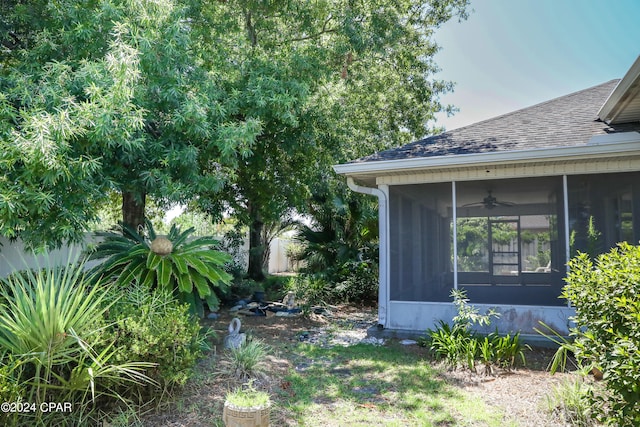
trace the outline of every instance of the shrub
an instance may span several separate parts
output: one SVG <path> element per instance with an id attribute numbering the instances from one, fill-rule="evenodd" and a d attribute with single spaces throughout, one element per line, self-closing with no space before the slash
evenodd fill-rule
<path id="1" fill-rule="evenodd" d="M 258 377 L 263 376 L 266 370 L 265 358 L 269 353 L 269 348 L 262 341 L 254 339 L 250 339 L 243 345 L 237 348 L 227 349 L 221 361 L 220 368 L 223 373 L 243 382 Z"/>
<path id="2" fill-rule="evenodd" d="M 499 315 L 493 309 L 481 315 L 477 308 L 469 304 L 469 301 L 464 290 L 453 290 L 452 295 L 458 313 L 453 319 L 453 326 L 441 320 L 435 330 L 427 329 L 427 337 L 420 340 L 420 344 L 428 346 L 437 359 L 444 359 L 449 366 L 456 368 L 461 365 L 465 365 L 470 370 L 476 373 L 476 361 L 481 360 L 487 374 L 493 373 L 493 366 L 497 365 L 506 369 L 511 369 L 516 363 L 518 359 L 525 363 L 524 349 L 529 347 L 521 342 L 519 333 L 502 335 L 493 332 L 487 336 L 479 336 L 471 329 L 476 325 L 487 326 L 491 324 L 491 319 Z"/>
<path id="3" fill-rule="evenodd" d="M 105 239 L 90 252 L 90 259 L 106 259 L 93 270 L 95 275 L 113 279 L 121 286 L 128 286 L 134 279 L 143 285 L 171 292 L 179 299 L 189 304 L 192 312 L 201 317 L 204 315 L 203 298 L 211 311 L 218 310 L 220 300 L 216 292 L 225 292 L 233 276 L 224 271 L 223 266 L 230 260 L 230 256 L 214 249 L 218 242 L 210 237 L 190 239 L 193 228 L 182 232 L 173 224 L 167 237 L 157 236 L 151 223 L 146 221 L 148 237 L 142 236 L 127 226 L 123 226 L 123 234 L 105 233 L 97 233 Z"/>
<path id="4" fill-rule="evenodd" d="M 316 196 L 312 202 L 314 208 L 312 208 L 314 222 L 312 226 L 302 225 L 296 238 L 302 248 L 297 255 L 297 261 L 301 261 L 304 266 L 300 271 L 304 274 L 310 276 L 309 284 L 317 289 L 321 287 L 329 290 L 321 298 L 326 302 L 372 302 L 376 300 L 378 284 L 378 227 L 376 210 L 370 202 L 364 199 L 345 197 L 330 197 L 326 194 Z M 322 280 L 323 286 L 318 285 Z"/>
<path id="5" fill-rule="evenodd" d="M 373 303 L 377 301 L 378 289 L 378 264 L 370 261 L 349 261 L 340 266 L 339 274 L 336 275 L 338 282 L 334 290 L 334 299 L 350 302 L 354 302 Z"/>
<path id="6" fill-rule="evenodd" d="M 305 310 L 312 306 L 327 304 L 331 302 L 333 293 L 332 285 L 324 279 L 313 275 L 298 275 L 290 280 L 286 286 L 287 291 L 294 292 L 297 301 L 301 302 L 302 306 Z"/>
<path id="7" fill-rule="evenodd" d="M 117 362 L 112 358 L 111 343 L 104 338 L 103 329 L 105 325 L 103 316 L 111 304 L 107 296 L 109 289 L 98 282 L 90 287 L 84 273 L 84 263 L 71 263 L 66 267 L 46 268 L 14 274 L 3 281 L 0 293 L 4 301 L 0 306 L 0 369 L 3 375 L 1 386 L 3 398 L 13 398 L 17 392 L 24 402 L 39 404 L 45 402 L 70 402 L 73 406 L 73 412 L 65 422 L 81 424 L 79 417 L 93 409 L 93 404 L 114 398 L 123 399 L 116 389 L 127 383 L 143 384 L 153 382 L 141 372 L 153 365 L 129 360 Z M 33 410 L 31 414 L 23 414 L 13 422 L 31 424 L 58 424 L 56 413 Z"/>
<path id="8" fill-rule="evenodd" d="M 184 384 L 193 373 L 193 369 L 205 345 L 207 336 L 202 334 L 198 319 L 190 313 L 188 305 L 176 301 L 171 294 L 161 289 L 153 290 L 146 286 L 135 282 L 124 289 L 118 288 L 112 290 L 112 295 L 117 294 L 118 301 L 110 308 L 108 318 L 111 324 L 106 333 L 114 342 L 114 360 L 119 361 L 135 360 L 155 363 L 154 367 L 147 370 L 146 374 L 165 388 Z"/>
<path id="9" fill-rule="evenodd" d="M 20 398 L 26 394 L 25 389 L 25 385 L 19 383 L 20 379 L 20 361 L 10 354 L 4 353 L 0 358 L 0 402 L 16 402 Z"/>
<path id="10" fill-rule="evenodd" d="M 585 365 L 592 365 L 603 373 L 604 385 L 607 393 L 589 393 L 588 397 L 593 404 L 595 415 L 606 424 L 620 426 L 640 426 L 640 247 L 622 243 L 609 252 L 598 256 L 594 263 L 587 254 L 581 253 L 569 262 L 570 270 L 562 296 L 570 301 L 575 308 L 576 314 L 572 319 L 576 325 L 571 334 L 575 339 L 575 357 Z"/>

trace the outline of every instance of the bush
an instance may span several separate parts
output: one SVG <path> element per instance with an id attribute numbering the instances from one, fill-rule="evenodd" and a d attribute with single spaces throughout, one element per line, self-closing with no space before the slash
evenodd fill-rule
<path id="1" fill-rule="evenodd" d="M 152 381 L 141 372 L 152 365 L 129 360 L 119 361 L 114 360 L 110 342 L 102 332 L 105 325 L 103 316 L 110 306 L 109 288 L 97 283 L 90 287 L 85 276 L 83 263 L 72 263 L 67 267 L 51 267 L 14 274 L 4 280 L 0 291 L 3 301 L 0 307 L 0 369 L 2 376 L 0 385 L 3 401 L 15 401 L 16 393 L 24 401 L 37 405 L 44 402 L 67 402 L 73 405 L 73 413 L 59 413 L 34 410 L 27 414 L 21 413 L 10 421 L 15 424 L 36 425 L 60 425 L 62 415 L 66 416 L 65 423 L 80 425 L 87 420 L 83 417 L 95 408 L 95 404 L 115 400 L 124 400 L 117 390 L 125 384 L 146 384 Z M 13 414 L 3 414 L 9 418 Z"/>
<path id="2" fill-rule="evenodd" d="M 569 262 L 570 270 L 562 296 L 570 301 L 577 313 L 572 319 L 576 325 L 571 334 L 575 339 L 575 356 L 584 365 L 591 365 L 602 372 L 606 393 L 589 393 L 588 397 L 598 418 L 607 425 L 626 426 L 640 426 L 640 247 L 622 243 L 609 252 L 598 256 L 594 263 L 587 254 L 581 253 Z"/>
<path id="3" fill-rule="evenodd" d="M 114 342 L 114 360 L 119 361 L 135 360 L 154 363 L 156 366 L 147 370 L 146 374 L 165 388 L 184 384 L 193 373 L 193 369 L 205 346 L 207 337 L 203 335 L 197 318 L 189 312 L 189 306 L 174 299 L 171 294 L 160 289 L 153 290 L 143 285 L 134 283 L 128 287 L 111 291 L 120 295 L 118 301 L 110 308 L 108 319 L 111 324 L 106 333 Z"/>
<path id="4" fill-rule="evenodd" d="M 336 276 L 338 282 L 335 288 L 333 298 L 347 302 L 353 302 L 374 303 L 377 301 L 379 277 L 377 263 L 369 261 L 348 261 L 340 267 L 340 272 Z"/>
<path id="5" fill-rule="evenodd" d="M 297 260 L 303 263 L 302 274 L 310 276 L 309 283 L 315 290 L 324 289 L 321 296 L 312 289 L 310 297 L 319 297 L 325 302 L 375 302 L 377 298 L 378 280 L 378 230 L 377 213 L 374 205 L 368 199 L 334 196 L 317 194 L 314 199 L 312 213 L 314 221 L 312 226 L 302 225 L 296 238 L 302 248 L 297 255 Z"/>
<path id="6" fill-rule="evenodd" d="M 454 369 L 461 365 L 466 367 L 473 372 L 476 372 L 476 363 L 479 359 L 484 366 L 486 374 L 492 374 L 494 365 L 510 370 L 520 359 L 524 365 L 526 361 L 523 349 L 529 347 L 521 342 L 519 333 L 502 335 L 495 333 L 484 336 L 477 335 L 472 329 L 475 325 L 486 326 L 490 325 L 492 318 L 499 315 L 492 310 L 480 315 L 478 308 L 471 306 L 464 290 L 453 290 L 452 295 L 458 314 L 454 317 L 452 326 L 441 320 L 435 330 L 427 329 L 427 337 L 420 340 L 421 345 L 428 346 L 437 359 L 443 359 Z"/>
<path id="7" fill-rule="evenodd" d="M 333 290 L 331 284 L 324 279 L 311 275 L 298 275 L 290 280 L 286 287 L 287 291 L 291 291 L 295 294 L 296 300 L 302 303 L 303 308 L 308 309 L 310 306 L 328 304 L 332 301 Z"/>

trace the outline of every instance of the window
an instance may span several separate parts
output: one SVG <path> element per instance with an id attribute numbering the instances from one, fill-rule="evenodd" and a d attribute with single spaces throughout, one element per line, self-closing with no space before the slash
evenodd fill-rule
<path id="1" fill-rule="evenodd" d="M 392 300 L 413 301 L 436 301 L 449 302 L 453 283 L 451 249 L 452 196 L 450 183 L 441 183 L 390 187 L 390 296 Z"/>
<path id="2" fill-rule="evenodd" d="M 640 198 L 640 172 L 627 173 L 568 176 L 569 204 L 570 249 L 572 257 L 580 251 L 594 256 L 607 251 L 619 242 L 625 241 L 637 245 L 640 238 L 637 219 L 634 220 L 634 212 L 640 212 L 638 205 Z"/>
<path id="3" fill-rule="evenodd" d="M 470 300 L 476 303 L 542 305 L 565 305 L 559 298 L 564 270 L 564 256 L 558 220 L 563 212 L 561 177 L 548 178 L 516 179 L 495 181 L 463 182 L 457 184 L 457 246 L 458 286 L 467 290 Z"/>

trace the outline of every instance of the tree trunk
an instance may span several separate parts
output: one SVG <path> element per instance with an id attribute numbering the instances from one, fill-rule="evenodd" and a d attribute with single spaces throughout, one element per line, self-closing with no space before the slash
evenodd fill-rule
<path id="1" fill-rule="evenodd" d="M 145 204 L 146 196 L 144 193 L 140 194 L 122 191 L 122 206 L 123 224 L 130 227 L 140 233 L 144 227 L 145 213 Z"/>
<path id="2" fill-rule="evenodd" d="M 264 224 L 261 219 L 259 211 L 253 204 L 249 203 L 250 226 L 249 235 L 249 260 L 247 274 L 250 279 L 257 281 L 262 281 L 266 278 L 263 269 L 263 255 L 265 248 L 262 236 Z"/>

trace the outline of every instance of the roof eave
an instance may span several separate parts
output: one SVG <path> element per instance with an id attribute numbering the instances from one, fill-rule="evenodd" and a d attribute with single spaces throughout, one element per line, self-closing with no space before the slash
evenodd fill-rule
<path id="1" fill-rule="evenodd" d="M 387 174 L 395 172 L 403 172 L 462 166 L 481 166 L 493 164 L 515 163 L 560 160 L 597 158 L 627 155 L 633 152 L 640 154 L 640 132 L 626 132 L 616 134 L 595 136 L 585 145 L 562 147 L 480 153 L 439 156 L 365 162 L 334 165 L 333 167 L 336 173 L 348 176 Z"/>
<path id="2" fill-rule="evenodd" d="M 638 57 L 622 79 L 614 89 L 598 112 L 598 118 L 608 124 L 616 124 L 618 118 L 630 101 L 632 99 L 637 96 L 640 91 L 640 55 Z"/>

